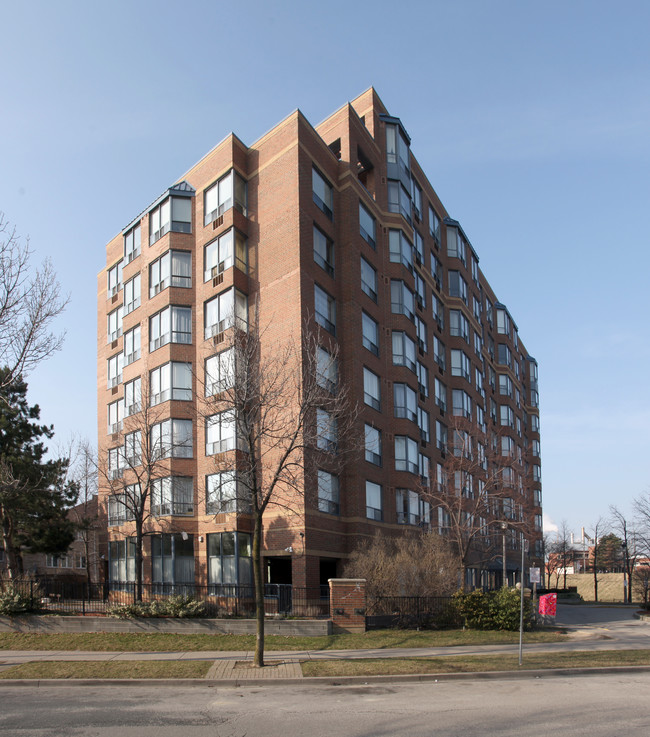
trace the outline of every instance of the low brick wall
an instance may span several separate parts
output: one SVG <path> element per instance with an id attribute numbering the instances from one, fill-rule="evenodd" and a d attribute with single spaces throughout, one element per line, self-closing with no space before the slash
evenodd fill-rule
<path id="1" fill-rule="evenodd" d="M 252 619 L 181 619 L 149 618 L 129 620 L 122 620 L 109 617 L 79 616 L 64 617 L 60 616 L 23 615 L 14 617 L 0 617 L 0 631 L 53 633 L 76 632 L 172 633 L 179 634 L 255 634 L 256 622 Z M 332 626 L 330 620 L 266 620 L 265 625 L 265 633 L 271 635 L 296 636 L 323 636 L 331 634 Z"/>

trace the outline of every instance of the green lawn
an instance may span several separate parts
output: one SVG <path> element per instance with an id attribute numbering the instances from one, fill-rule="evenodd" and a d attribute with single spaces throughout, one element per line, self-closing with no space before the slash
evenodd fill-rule
<path id="1" fill-rule="evenodd" d="M 200 634 L 195 635 L 118 633 L 60 633 L 56 634 L 0 632 L 0 650 L 57 650 L 158 652 L 163 651 L 249 651 L 255 648 L 255 635 L 216 635 Z M 341 634 L 324 637 L 296 637 L 271 635 L 265 636 L 266 651 L 291 650 L 312 650 L 434 647 L 468 645 L 508 644 L 518 642 L 518 632 L 454 630 L 435 631 L 379 630 L 358 634 Z M 567 638 L 563 631 L 543 631 L 525 633 L 524 642 L 559 642 Z"/>
<path id="2" fill-rule="evenodd" d="M 309 661 L 301 664 L 304 677 L 371 676 L 375 675 L 430 674 L 546 669 L 557 668 L 572 668 L 650 665 L 650 650 L 613 650 L 611 651 L 584 651 L 553 653 L 524 654 L 521 668 L 518 664 L 518 654 L 505 654 L 427 658 L 381 659 L 366 659 L 322 661 Z"/>
<path id="3" fill-rule="evenodd" d="M 186 678 L 204 678 L 212 665 L 212 661 L 139 661 L 117 662 L 85 662 L 55 661 L 53 662 L 32 662 L 14 666 L 0 672 L 0 679 L 93 679 Z"/>

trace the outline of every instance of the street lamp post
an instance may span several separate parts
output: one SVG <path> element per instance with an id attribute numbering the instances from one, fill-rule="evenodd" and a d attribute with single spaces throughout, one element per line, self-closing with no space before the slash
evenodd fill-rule
<path id="1" fill-rule="evenodd" d="M 507 587 L 508 582 L 507 579 L 507 568 L 506 545 L 506 532 L 509 524 L 505 521 L 501 521 L 502 537 L 502 586 L 503 588 Z"/>

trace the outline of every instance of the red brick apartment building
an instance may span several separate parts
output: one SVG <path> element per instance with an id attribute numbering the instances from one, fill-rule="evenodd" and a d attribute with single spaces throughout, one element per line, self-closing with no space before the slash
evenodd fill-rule
<path id="1" fill-rule="evenodd" d="M 218 505 L 235 477 L 215 465 L 213 453 L 233 448 L 229 422 L 208 423 L 197 414 L 206 368 L 219 366 L 222 334 L 229 329 L 228 313 L 244 323 L 255 306 L 266 340 L 298 339 L 310 318 L 338 349 L 338 372 L 360 407 L 359 432 L 365 432 L 366 450 L 336 476 L 326 472 L 304 478 L 304 492 L 290 518 L 277 511 L 266 516 L 263 543 L 266 581 L 313 586 L 341 573 L 346 558 L 362 538 L 382 532 L 393 536 L 424 527 L 445 530 L 444 513 L 422 499 L 417 489 L 442 471 L 449 427 L 458 415 L 497 431 L 526 468 L 525 483 L 514 486 L 509 513 L 525 524 L 531 558 L 541 555 L 541 501 L 537 365 L 520 340 L 516 324 L 481 272 L 478 257 L 460 224 L 448 214 L 410 150 L 410 139 L 400 119 L 390 115 L 372 87 L 314 128 L 297 110 L 249 147 L 231 133 L 107 244 L 107 265 L 98 278 L 98 424 L 100 457 L 107 463 L 100 496 L 109 524 L 109 568 L 111 580 L 134 580 L 133 524 L 109 480 L 129 477 L 122 460 L 138 441 L 126 434 L 127 420 L 153 407 L 157 413 L 148 432 L 167 439 L 169 452 L 151 504 L 144 547 L 144 579 L 156 583 L 248 583 L 250 579 L 250 519 Z M 511 531 L 509 550 L 518 547 L 518 533 Z"/>

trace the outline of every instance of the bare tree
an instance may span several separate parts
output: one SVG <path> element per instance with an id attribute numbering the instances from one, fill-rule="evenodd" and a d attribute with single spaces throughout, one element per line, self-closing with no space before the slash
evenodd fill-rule
<path id="1" fill-rule="evenodd" d="M 334 476 L 350 453 L 359 448 L 359 442 L 354 442 L 357 410 L 350 402 L 348 389 L 338 378 L 337 351 L 329 336 L 306 324 L 303 328 L 304 339 L 300 343 L 287 339 L 275 341 L 257 327 L 247 332 L 234 327 L 227 332 L 219 354 L 206 372 L 205 403 L 201 411 L 206 427 L 206 454 L 213 456 L 215 471 L 236 474 L 236 483 L 229 486 L 228 497 L 221 500 L 229 511 L 235 503 L 238 510 L 250 513 L 252 520 L 252 555 L 257 629 L 254 665 L 264 666 L 264 598 L 262 560 L 262 534 L 265 514 L 272 508 L 294 512 L 305 498 L 305 489 L 318 474 L 318 469 L 328 469 Z"/>
<path id="2" fill-rule="evenodd" d="M 69 299 L 61 295 L 60 287 L 50 261 L 46 259 L 38 269 L 33 270 L 30 264 L 31 253 L 27 239 L 21 240 L 0 212 L 0 366 L 8 367 L 3 376 L 3 386 L 9 385 L 20 376 L 27 376 L 30 370 L 61 348 L 64 334 L 55 334 L 51 329 L 53 320 L 61 314 Z"/>
<path id="3" fill-rule="evenodd" d="M 650 558 L 650 492 L 646 492 L 634 500 L 634 509 L 636 517 L 636 522 L 638 537 L 638 542 L 641 553 L 645 558 Z"/>
<path id="4" fill-rule="evenodd" d="M 498 433 L 489 433 L 474 422 L 465 418 L 454 416 L 447 431 L 447 441 L 440 444 L 444 459 L 435 476 L 422 492 L 423 498 L 430 503 L 434 514 L 438 511 L 438 528 L 446 536 L 458 554 L 460 587 L 465 590 L 467 583 L 467 571 L 472 566 L 481 567 L 497 555 L 497 530 L 502 526 L 513 535 L 527 530 L 525 498 L 528 485 L 522 460 L 516 453 L 509 437 Z M 512 537 L 511 544 L 516 544 L 516 538 Z"/>
<path id="5" fill-rule="evenodd" d="M 625 579 L 626 603 L 632 603 L 632 590 L 633 574 L 636 562 L 640 555 L 640 548 L 638 542 L 638 537 L 635 530 L 633 521 L 630 519 L 615 506 L 610 506 L 610 512 L 613 523 L 613 529 L 621 540 L 622 558 Z"/>
<path id="6" fill-rule="evenodd" d="M 151 394 L 148 382 L 144 377 L 141 381 L 141 399 L 124 410 L 129 412 L 115 435 L 115 446 L 109 449 L 107 457 L 98 459 L 97 466 L 100 483 L 108 493 L 108 524 L 123 526 L 127 540 L 131 536 L 135 538 L 134 573 L 137 600 L 141 600 L 143 592 L 143 545 L 145 535 L 152 533 L 148 528 L 148 523 L 159 504 L 162 493 L 162 479 L 171 476 L 170 459 L 177 457 L 193 458 L 192 419 L 170 419 L 157 402 L 159 398 Z M 191 505 L 192 493 L 190 489 L 189 500 Z"/>
<path id="7" fill-rule="evenodd" d="M 594 601 L 598 603 L 598 577 L 600 560 L 599 559 L 599 542 L 605 530 L 606 521 L 600 516 L 590 529 L 590 535 L 585 532 L 584 537 L 589 541 L 593 543 L 593 574 L 594 596 Z"/>
<path id="8" fill-rule="evenodd" d="M 566 589 L 567 568 L 573 559 L 573 549 L 571 543 L 571 532 L 566 520 L 562 520 L 554 538 L 550 542 L 547 546 L 549 577 L 554 572 L 556 581 L 556 588 L 558 588 L 560 575 L 563 575 L 563 588 Z"/>
<path id="9" fill-rule="evenodd" d="M 391 538 L 380 535 L 365 541 L 352 553 L 345 568 L 345 576 L 366 579 L 366 594 L 369 602 L 377 601 L 380 597 L 393 596 L 449 596 L 457 590 L 457 572 L 459 563 L 455 552 L 447 539 L 436 532 L 422 532 L 414 537 Z"/>

